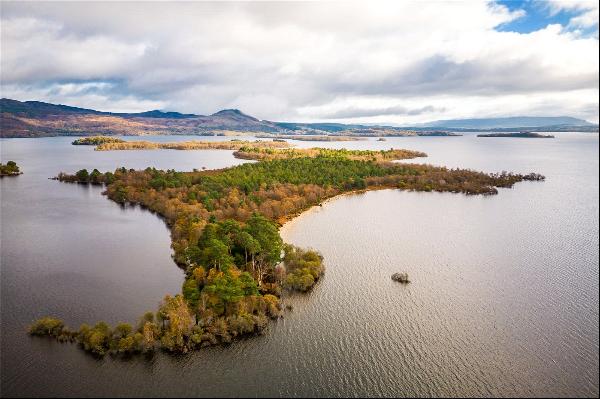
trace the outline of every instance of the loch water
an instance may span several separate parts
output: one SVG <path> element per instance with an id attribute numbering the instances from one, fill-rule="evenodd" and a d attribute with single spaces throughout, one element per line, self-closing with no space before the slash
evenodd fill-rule
<path id="1" fill-rule="evenodd" d="M 101 195 L 103 189 L 48 180 L 60 171 L 71 172 L 84 168 L 106 171 L 122 166 L 139 169 L 149 166 L 166 169 L 220 168 L 245 162 L 234 158 L 231 151 L 126 151 L 96 152 L 90 147 L 69 145 L 73 138 L 0 139 L 1 161 L 15 160 L 25 174 L 0 180 L 1 222 L 0 292 L 1 396 L 450 396 L 598 396 L 598 328 L 599 178 L 598 134 L 555 133 L 556 139 L 477 138 L 472 133 L 461 137 L 413 137 L 347 142 L 294 142 L 298 146 L 368 149 L 407 148 L 427 152 L 430 157 L 411 161 L 494 172 L 542 173 L 548 178 L 543 182 L 522 182 L 491 197 L 387 190 L 338 197 L 310 210 L 285 225 L 281 231 L 285 241 L 323 252 L 327 272 L 311 293 L 285 298 L 294 308 L 268 327 L 266 334 L 180 356 L 162 354 L 126 359 L 94 358 L 72 345 L 27 336 L 27 325 L 43 315 L 55 315 L 73 326 L 100 320 L 133 322 L 147 310 L 154 310 L 164 294 L 179 292 L 184 276 L 171 259 L 169 230 L 158 216 L 137 207 L 122 207 Z M 412 283 L 405 285 L 392 282 L 390 275 L 399 271 L 408 272 Z M 158 136 L 149 140 L 185 140 L 191 137 Z"/>

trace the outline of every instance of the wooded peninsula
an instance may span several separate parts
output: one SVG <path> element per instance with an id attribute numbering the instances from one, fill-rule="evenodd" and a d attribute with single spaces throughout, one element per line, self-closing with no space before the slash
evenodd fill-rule
<path id="1" fill-rule="evenodd" d="M 468 170 L 393 162 L 393 160 L 427 156 L 423 153 L 408 150 L 362 151 L 319 149 L 278 149 L 257 147 L 246 144 L 237 148 L 237 155 L 260 161 L 218 170 L 186 172 L 150 168 L 139 170 L 120 168 L 112 172 L 79 170 L 75 175 L 60 173 L 57 179 L 64 182 L 106 185 L 105 193 L 111 200 L 124 205 L 137 204 L 162 216 L 170 228 L 174 261 L 186 271 L 181 294 L 165 297 L 157 312 L 147 312 L 134 327 L 124 322 L 113 328 L 104 322 L 81 326 L 78 331 L 67 328 L 61 320 L 47 317 L 39 320 L 30 327 L 30 334 L 54 337 L 60 341 L 78 342 L 82 348 L 95 354 L 152 352 L 157 349 L 180 353 L 205 346 L 229 342 L 236 337 L 260 332 L 267 326 L 269 318 L 278 318 L 282 310 L 281 297 L 288 291 L 309 291 L 324 273 L 323 257 L 317 252 L 284 244 L 279 234 L 279 226 L 303 211 L 329 198 L 348 192 L 394 188 L 419 191 L 431 191 L 489 195 L 498 193 L 497 187 L 508 188 L 523 180 L 544 180 L 543 176 L 533 173 L 526 175 L 508 173 L 490 174 Z"/>

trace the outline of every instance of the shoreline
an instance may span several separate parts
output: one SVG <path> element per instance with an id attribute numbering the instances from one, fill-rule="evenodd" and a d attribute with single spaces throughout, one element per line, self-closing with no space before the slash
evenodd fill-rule
<path id="1" fill-rule="evenodd" d="M 302 216 L 314 210 L 312 208 L 322 208 L 326 204 L 332 202 L 345 196 L 352 196 L 360 194 L 364 194 L 371 191 L 390 190 L 396 189 L 401 190 L 400 188 L 394 187 L 383 187 L 378 188 L 355 190 L 341 193 L 325 199 L 320 203 L 309 207 L 294 214 L 278 219 L 277 221 L 280 225 L 280 232 L 286 227 L 290 225 Z"/>

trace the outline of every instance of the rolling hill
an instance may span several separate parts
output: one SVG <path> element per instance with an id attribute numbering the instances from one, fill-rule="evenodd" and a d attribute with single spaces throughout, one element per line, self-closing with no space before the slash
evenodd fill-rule
<path id="1" fill-rule="evenodd" d="M 96 135 L 203 135 L 224 134 L 228 132 L 245 133 L 322 134 L 362 136 L 399 136 L 421 134 L 428 132 L 438 133 L 442 131 L 480 131 L 484 130 L 497 131 L 531 130 L 542 131 L 598 131 L 598 126 L 583 120 L 569 117 L 522 117 L 483 119 L 472 119 L 437 121 L 413 127 L 402 127 L 333 123 L 310 123 L 276 122 L 260 120 L 235 109 L 225 109 L 210 115 L 186 114 L 156 110 L 138 113 L 114 113 L 35 101 L 20 101 L 3 98 L 0 102 L 0 137 L 87 136 Z"/>

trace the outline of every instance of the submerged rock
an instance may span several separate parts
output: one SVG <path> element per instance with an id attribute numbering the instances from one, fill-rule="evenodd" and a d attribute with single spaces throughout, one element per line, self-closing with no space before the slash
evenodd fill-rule
<path id="1" fill-rule="evenodd" d="M 391 277 L 394 281 L 402 283 L 409 283 L 408 274 L 406 273 L 394 273 Z"/>

